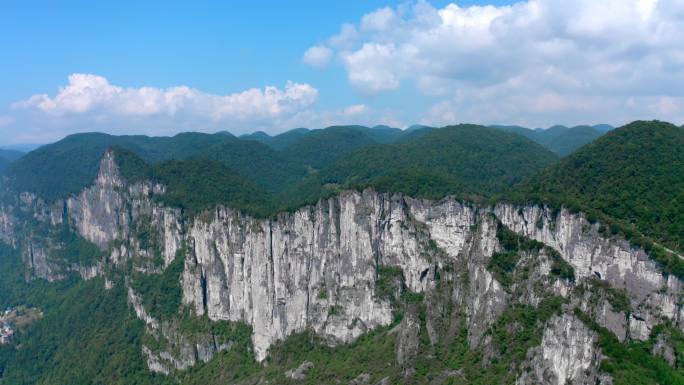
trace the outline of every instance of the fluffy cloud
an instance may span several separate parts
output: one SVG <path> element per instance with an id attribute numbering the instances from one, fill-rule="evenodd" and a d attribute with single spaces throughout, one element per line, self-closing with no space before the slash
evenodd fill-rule
<path id="1" fill-rule="evenodd" d="M 343 114 L 343 115 L 348 116 L 356 116 L 362 114 L 363 114 L 369 111 L 369 109 L 366 105 L 362 104 L 358 104 L 356 105 L 351 105 L 344 109 Z"/>
<path id="2" fill-rule="evenodd" d="M 662 118 L 682 123 L 683 114 L 680 108 L 684 103 L 684 5 L 681 0 L 527 0 L 508 6 L 460 6 L 453 3 L 439 9 L 424 1 L 396 8 L 383 8 L 362 17 L 357 25 L 343 25 L 340 34 L 329 39 L 327 44 L 345 68 L 350 84 L 364 94 L 379 94 L 396 90 L 406 83 L 428 97 L 442 99 L 425 113 L 424 122 L 438 124 L 466 121 L 546 124 L 558 122 L 577 123 L 604 121 L 618 123 L 635 118 Z"/>
<path id="3" fill-rule="evenodd" d="M 38 94 L 12 104 L 9 115 L 0 115 L 0 145 L 23 143 L 47 143 L 76 132 L 99 131 L 117 134 L 171 135 L 183 131 L 215 132 L 221 130 L 228 130 L 235 134 L 239 134 L 261 130 L 271 133 L 278 133 L 294 127 L 309 127 L 316 128 L 339 124 L 374 124 L 378 122 L 395 123 L 385 111 L 375 111 L 364 104 L 356 104 L 329 110 L 316 109 L 318 90 L 308 84 L 288 82 L 283 88 L 271 87 L 249 89 L 241 92 L 225 95 L 212 94 L 184 86 L 161 89 L 152 87 L 127 88 L 111 84 L 105 77 L 89 74 L 74 74 L 68 77 L 68 84 L 60 88 L 54 95 Z"/>
<path id="4" fill-rule="evenodd" d="M 332 59 L 333 51 L 329 48 L 325 46 L 313 46 L 307 50 L 304 54 L 303 59 L 304 63 L 317 68 L 323 68 L 327 66 Z"/>
<path id="5" fill-rule="evenodd" d="M 42 94 L 32 96 L 26 100 L 14 103 L 14 109 L 35 109 L 51 115 L 60 116 L 92 114 L 98 114 L 114 118 L 129 117 L 172 116 L 179 114 L 195 115 L 199 118 L 209 118 L 215 121 L 226 120 L 244 120 L 266 118 L 276 118 L 299 111 L 312 105 L 318 97 L 318 91 L 310 85 L 288 82 L 283 90 L 271 86 L 263 89 L 251 89 L 238 93 L 227 95 L 217 95 L 205 93 L 195 89 L 184 86 L 162 89 L 149 87 L 133 88 L 124 88 L 110 84 L 106 78 L 89 74 L 74 74 L 69 77 L 69 84 L 61 88 L 55 97 Z"/>
<path id="6" fill-rule="evenodd" d="M 68 79 L 68 84 L 60 88 L 55 95 L 38 94 L 12 104 L 7 116 L 0 115 L 0 127 L 2 131 L 2 144 L 23 143 L 43 143 L 53 141 L 73 132 L 98 131 L 120 134 L 170 135 L 183 131 L 215 132 L 221 130 L 228 130 L 236 134 L 261 130 L 274 133 L 293 127 L 308 126 L 333 117 L 316 112 L 315 107 L 319 94 L 317 89 L 308 84 L 287 82 L 283 88 L 268 86 L 261 89 L 254 88 L 226 95 L 211 94 L 186 86 L 165 88 L 145 87 L 129 88 L 111 84 L 105 77 L 89 74 L 72 74 Z"/>

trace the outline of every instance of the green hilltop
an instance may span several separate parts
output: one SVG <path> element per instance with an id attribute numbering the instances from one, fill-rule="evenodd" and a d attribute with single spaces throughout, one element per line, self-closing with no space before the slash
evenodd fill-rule
<path id="1" fill-rule="evenodd" d="M 633 226 L 641 233 L 659 241 L 670 249 L 684 251 L 684 129 L 668 123 L 655 121 L 637 121 L 614 130 L 592 143 L 585 146 L 556 164 L 515 187 L 513 196 L 568 205 L 592 214 L 599 214 Z"/>

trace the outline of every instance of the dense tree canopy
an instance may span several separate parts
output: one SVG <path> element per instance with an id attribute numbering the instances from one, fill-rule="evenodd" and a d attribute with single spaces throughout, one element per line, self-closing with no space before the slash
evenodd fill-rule
<path id="1" fill-rule="evenodd" d="M 661 242 L 671 249 L 684 251 L 684 129 L 668 123 L 638 121 L 615 130 L 516 187 L 514 196 L 550 202 L 564 203 L 585 211 L 602 214 L 635 226 L 640 232 Z"/>

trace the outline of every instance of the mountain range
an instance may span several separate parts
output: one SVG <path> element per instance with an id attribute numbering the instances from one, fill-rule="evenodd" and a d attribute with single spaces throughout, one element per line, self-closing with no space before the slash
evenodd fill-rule
<path id="1" fill-rule="evenodd" d="M 602 125 L 531 130 L 515 126 L 487 127 L 467 124 L 437 128 L 417 126 L 403 131 L 389 127 L 337 126 L 319 130 L 296 129 L 277 136 L 185 133 L 172 137 L 117 136 L 95 133 L 73 135 L 9 161 L 0 186 L 0 307 L 40 309 L 41 318 L 19 327 L 14 342 L 0 346 L 0 384 L 197 384 L 204 383 L 255 384 L 684 384 L 684 242 L 684 129 L 665 122 L 639 121 L 618 128 Z"/>

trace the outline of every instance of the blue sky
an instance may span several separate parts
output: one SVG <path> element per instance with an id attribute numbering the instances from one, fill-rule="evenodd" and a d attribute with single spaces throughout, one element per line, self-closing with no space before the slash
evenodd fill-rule
<path id="1" fill-rule="evenodd" d="M 46 1 L 4 1 L 0 7 L 0 145 L 52 141 L 72 132 L 97 131 L 167 135 L 186 130 L 249 132 L 259 129 L 275 133 L 299 126 L 318 127 L 336 123 L 387 124 L 403 126 L 418 122 L 438 125 L 462 122 L 523 124 L 531 126 L 608 122 L 616 125 L 635 118 L 663 118 L 682 124 L 681 95 L 674 88 L 683 84 L 684 45 L 666 37 L 681 28 L 681 6 L 675 1 L 633 0 L 609 1 L 601 7 L 583 0 L 570 7 L 557 0 L 523 1 L 511 7 L 512 1 L 456 1 L 400 2 L 369 0 L 365 1 L 140 2 Z M 319 47 L 319 56 L 306 56 L 311 47 Z M 625 47 L 606 51 L 603 46 L 615 47 L 616 41 Z M 346 27 L 355 33 L 342 39 Z M 655 26 L 670 26 L 665 32 Z"/>

